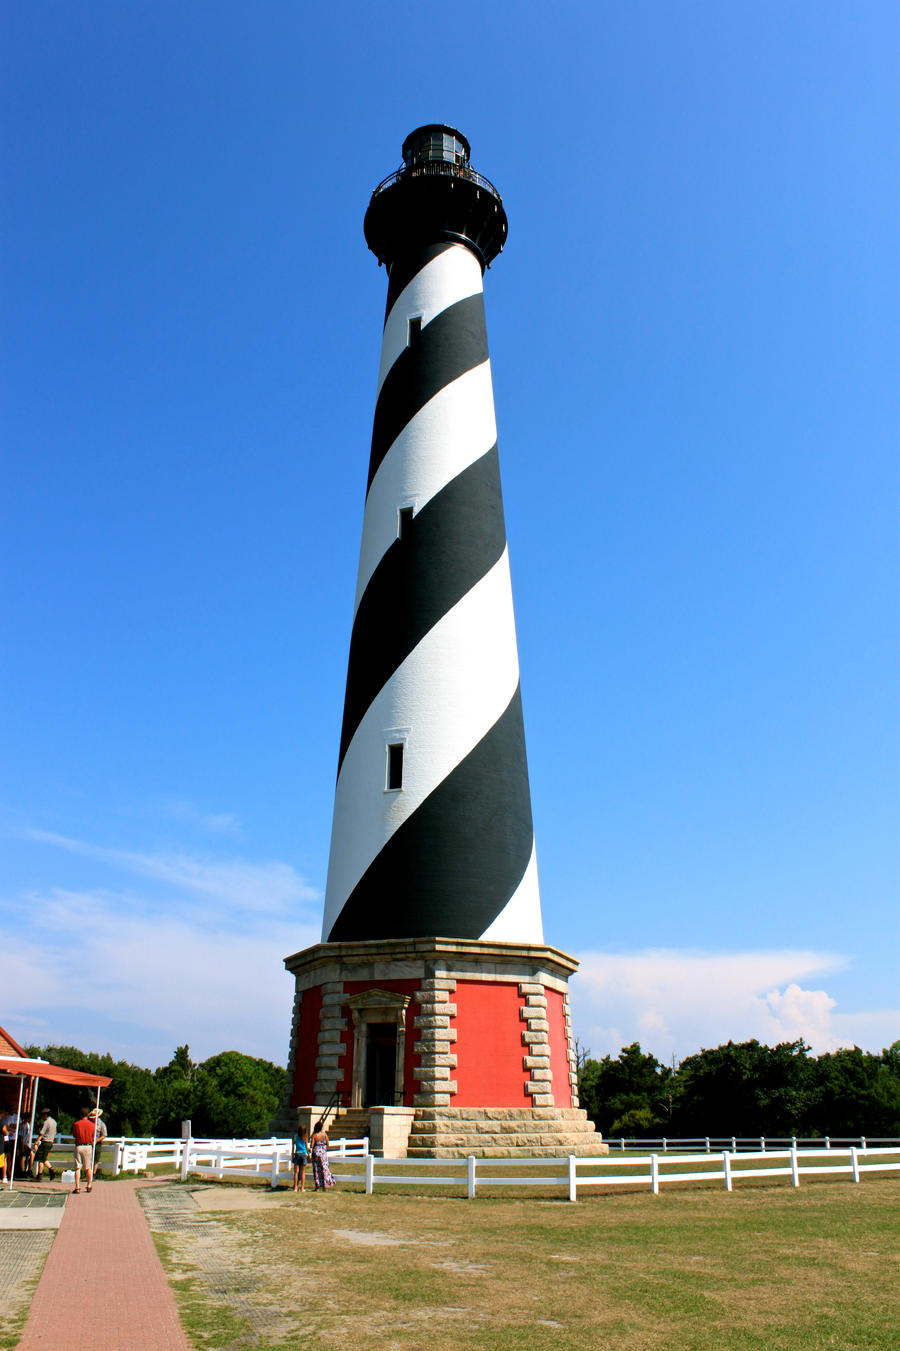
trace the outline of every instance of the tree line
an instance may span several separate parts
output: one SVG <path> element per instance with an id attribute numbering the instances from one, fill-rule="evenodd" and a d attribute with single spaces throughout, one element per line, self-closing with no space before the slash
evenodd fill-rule
<path id="1" fill-rule="evenodd" d="M 195 1137 L 257 1137 L 269 1135 L 269 1123 L 283 1102 L 287 1072 L 269 1061 L 226 1050 L 198 1064 L 192 1062 L 187 1045 L 178 1047 L 169 1063 L 153 1071 L 102 1054 L 83 1052 L 73 1046 L 26 1047 L 28 1053 L 64 1067 L 110 1077 L 111 1085 L 101 1091 L 101 1108 L 110 1135 L 180 1137 L 183 1121 L 190 1120 Z M 45 1080 L 39 1086 L 37 1105 L 49 1107 L 63 1133 L 68 1133 L 83 1104 L 93 1101 L 92 1090 Z"/>
<path id="2" fill-rule="evenodd" d="M 877 1055 L 855 1047 L 814 1056 L 802 1040 L 769 1047 L 753 1040 L 705 1049 L 673 1066 L 660 1063 L 636 1042 L 622 1049 L 617 1058 L 592 1059 L 587 1051 L 580 1056 L 579 1100 L 603 1135 L 644 1138 L 709 1136 L 900 1137 L 900 1040 Z"/>

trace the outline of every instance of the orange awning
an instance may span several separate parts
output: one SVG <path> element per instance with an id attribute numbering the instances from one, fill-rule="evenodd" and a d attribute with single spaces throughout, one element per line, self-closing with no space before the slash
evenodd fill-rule
<path id="1" fill-rule="evenodd" d="M 111 1078 L 54 1065 L 48 1062 L 21 1057 L 5 1057 L 0 1057 L 0 1071 L 17 1076 L 36 1077 L 57 1082 L 83 1086 L 106 1087 L 111 1083 Z"/>

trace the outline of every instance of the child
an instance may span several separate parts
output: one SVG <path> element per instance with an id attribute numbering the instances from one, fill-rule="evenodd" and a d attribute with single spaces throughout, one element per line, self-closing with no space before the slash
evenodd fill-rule
<path id="1" fill-rule="evenodd" d="M 300 1191 L 305 1191 L 305 1175 L 309 1154 L 307 1139 L 308 1131 L 306 1125 L 300 1125 L 295 1133 L 293 1159 L 293 1191 L 298 1191 L 298 1179 Z"/>

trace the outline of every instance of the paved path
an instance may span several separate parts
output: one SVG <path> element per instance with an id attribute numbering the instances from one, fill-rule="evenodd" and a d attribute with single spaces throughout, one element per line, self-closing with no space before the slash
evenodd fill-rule
<path id="1" fill-rule="evenodd" d="M 56 1351 L 73 1346 L 89 1346 L 92 1351 L 191 1351 L 179 1322 L 174 1299 L 153 1244 L 148 1227 L 136 1195 L 137 1183 L 129 1181 L 99 1182 L 91 1193 L 71 1194 L 35 1293 L 18 1351 Z"/>

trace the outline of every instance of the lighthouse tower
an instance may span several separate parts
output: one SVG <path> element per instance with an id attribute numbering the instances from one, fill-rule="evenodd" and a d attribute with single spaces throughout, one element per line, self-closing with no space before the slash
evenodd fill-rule
<path id="1" fill-rule="evenodd" d="M 364 220 L 366 242 L 387 271 L 388 285 L 338 764 L 321 944 L 285 960 L 296 981 L 287 1107 L 315 1114 L 333 1101 L 390 1154 L 597 1149 L 597 1136 L 577 1104 L 567 985 L 575 960 L 544 945 L 483 294 L 483 273 L 504 247 L 508 223 L 499 192 L 471 167 L 468 140 L 452 127 L 430 124 L 410 133 L 402 147 L 403 166 L 375 188 Z"/>

